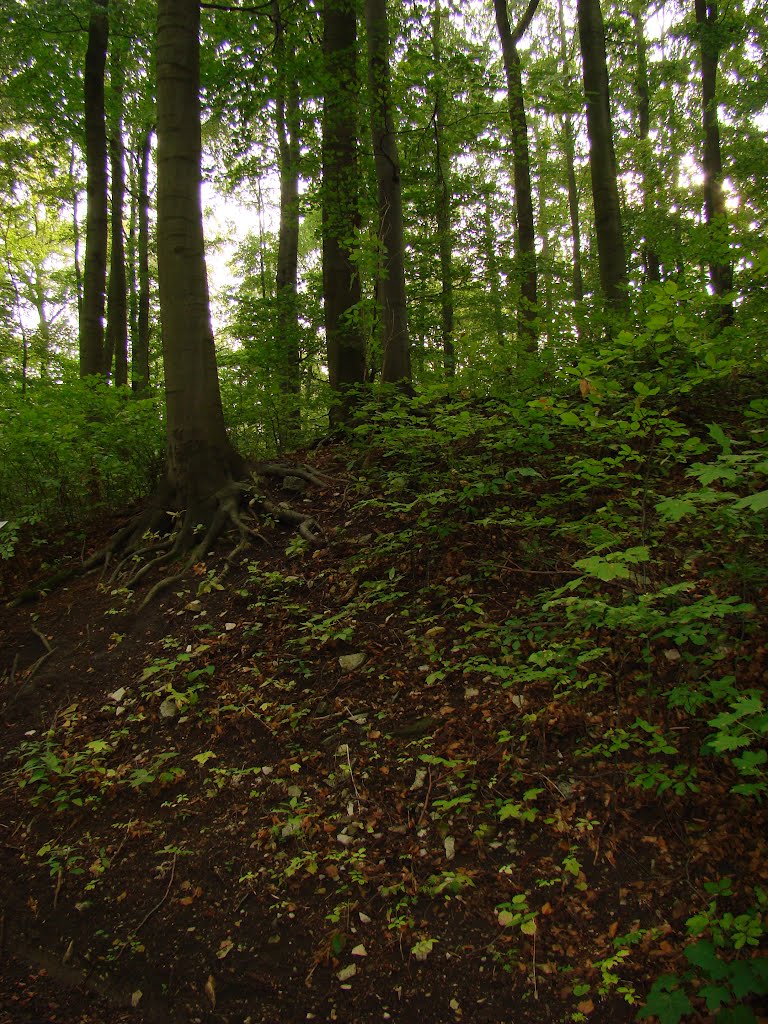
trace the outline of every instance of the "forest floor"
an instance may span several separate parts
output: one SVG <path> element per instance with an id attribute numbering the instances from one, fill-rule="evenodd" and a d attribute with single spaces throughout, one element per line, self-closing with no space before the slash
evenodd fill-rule
<path id="1" fill-rule="evenodd" d="M 417 420 L 395 453 L 390 440 L 324 448 L 305 457 L 335 483 L 297 498 L 327 531 L 329 546 L 314 551 L 280 525 L 262 526 L 267 541 L 226 571 L 223 546 L 190 571 L 185 582 L 138 611 L 141 598 L 95 575 L 75 578 L 40 601 L 4 609 L 0 618 L 0 1024 L 116 1024 L 126 1022 L 297 1024 L 304 1021 L 532 1024 L 633 1021 L 656 978 L 673 976 L 657 1003 L 672 1020 L 707 1020 L 718 999 L 702 988 L 718 974 L 724 1005 L 736 993 L 760 1021 L 768 1016 L 759 985 L 733 975 L 734 962 L 748 973 L 765 941 L 768 827 L 767 803 L 730 792 L 740 778 L 730 762 L 701 750 L 712 727 L 667 697 L 684 676 L 692 685 L 699 648 L 657 630 L 572 623 L 552 590 L 580 577 L 573 565 L 584 551 L 562 525 L 617 502 L 628 481 L 619 469 L 569 498 L 542 464 L 516 449 L 508 426 L 492 415 L 479 434 L 469 423 L 440 447 Z M 717 667 L 704 676 L 739 680 L 752 692 L 765 689 L 766 593 L 717 616 Z M 727 599 L 673 530 L 663 534 L 668 553 L 654 562 L 655 587 L 687 580 L 701 600 Z M 5 602 L 75 547 L 64 534 L 41 549 L 30 543 L 1 569 Z M 78 559 L 106 542 L 127 516 L 105 516 L 89 526 Z M 722 951 L 722 969 L 702 966 L 684 953 L 697 933 Z M 627 575 L 597 584 L 636 596 L 649 582 Z"/>

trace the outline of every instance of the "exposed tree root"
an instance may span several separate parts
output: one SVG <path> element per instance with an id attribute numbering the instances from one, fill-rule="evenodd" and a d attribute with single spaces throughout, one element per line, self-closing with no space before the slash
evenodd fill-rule
<path id="1" fill-rule="evenodd" d="M 330 478 L 308 467 L 267 463 L 256 466 L 250 479 L 242 481 L 230 480 L 208 495 L 185 501 L 170 492 L 168 487 L 158 493 L 152 504 L 117 532 L 106 546 L 95 553 L 79 567 L 60 574 L 62 579 L 103 567 L 102 579 L 109 568 L 108 585 L 134 589 L 149 576 L 169 566 L 176 567 L 172 573 L 164 575 L 153 584 L 141 603 L 141 609 L 152 601 L 158 594 L 181 581 L 192 566 L 203 560 L 223 535 L 234 532 L 236 542 L 226 558 L 227 569 L 253 542 L 270 543 L 258 527 L 267 519 L 291 527 L 313 548 L 327 545 L 325 533 L 315 519 L 283 502 L 272 501 L 259 492 L 259 480 L 265 478 L 282 480 L 289 491 L 302 491 L 309 486 L 323 487 L 332 482 Z M 18 597 L 14 603 L 40 595 L 59 579 L 55 578 L 43 586 Z"/>
<path id="2" fill-rule="evenodd" d="M 163 591 L 180 582 L 192 566 L 203 560 L 223 535 L 234 531 L 237 541 L 225 560 L 229 567 L 252 542 L 268 543 L 254 517 L 267 518 L 292 527 L 312 546 L 320 547 L 327 543 L 323 530 L 313 518 L 283 503 L 272 501 L 257 492 L 259 477 L 300 481 L 303 485 L 326 486 L 331 479 L 304 466 L 286 466 L 271 463 L 258 466 L 250 480 L 229 482 L 194 507 L 168 513 L 160 500 L 117 534 L 110 544 L 87 563 L 88 568 L 117 557 L 118 561 L 110 579 L 113 584 L 122 578 L 123 586 L 132 589 L 157 570 L 176 564 L 176 571 L 159 578 L 148 591 L 141 604 L 142 609 Z"/>

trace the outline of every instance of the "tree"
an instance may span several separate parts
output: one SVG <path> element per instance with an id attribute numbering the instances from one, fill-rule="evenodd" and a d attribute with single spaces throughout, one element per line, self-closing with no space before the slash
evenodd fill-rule
<path id="1" fill-rule="evenodd" d="M 86 243 L 83 280 L 83 293 L 80 323 L 80 375 L 84 377 L 103 374 L 104 324 L 107 260 L 108 210 L 106 113 L 105 108 L 105 75 L 109 30 L 107 7 L 109 0 L 95 0 L 90 15 L 84 77 L 85 144 L 87 183 Z"/>
<path id="2" fill-rule="evenodd" d="M 405 251 L 400 164 L 392 110 L 389 62 L 390 50 L 386 0 L 366 0 L 365 9 L 368 56 L 368 71 L 371 132 L 377 183 L 379 239 L 382 253 L 378 287 L 378 296 L 383 318 L 382 345 L 383 349 L 382 380 L 386 383 L 397 383 L 410 380 L 411 372 L 407 316 L 404 256 Z"/>
<path id="3" fill-rule="evenodd" d="M 144 127 L 138 141 L 138 156 L 135 180 L 137 194 L 135 198 L 137 227 L 135 280 L 135 303 L 136 307 L 135 328 L 132 334 L 131 354 L 132 358 L 131 375 L 131 385 L 134 392 L 141 393 L 149 389 L 150 379 L 149 358 L 150 330 L 149 214 L 150 210 L 149 177 L 151 143 L 154 132 L 153 127 Z"/>
<path id="4" fill-rule="evenodd" d="M 300 404 L 301 391 L 298 308 L 298 258 L 300 223 L 299 180 L 301 149 L 299 135 L 300 118 L 298 89 L 294 74 L 293 47 L 286 43 L 286 30 L 280 0 L 272 0 L 272 11 L 275 45 L 276 95 L 276 120 L 280 184 L 280 215 L 275 290 L 277 331 L 281 357 L 280 384 L 286 395 L 290 397 L 288 440 L 299 431 L 301 425 Z"/>
<path id="5" fill-rule="evenodd" d="M 322 230 L 323 286 L 329 379 L 335 398 L 331 413 L 331 423 L 344 422 L 351 412 L 354 386 L 364 384 L 366 373 L 365 344 L 356 313 L 361 299 L 360 277 L 354 263 L 356 235 L 359 231 L 357 130 L 357 26 L 354 0 L 324 0 L 323 15 L 324 94 L 322 160 Z"/>
<path id="6" fill-rule="evenodd" d="M 539 5 L 539 0 L 529 0 L 527 8 L 514 30 L 510 26 L 507 0 L 494 0 L 496 20 L 501 42 L 506 79 L 514 168 L 517 259 L 520 279 L 520 294 L 517 323 L 522 352 L 530 356 L 536 353 L 538 348 L 537 333 L 537 290 L 536 237 L 530 167 L 530 152 L 520 58 L 517 47 L 528 29 Z"/>
<path id="7" fill-rule="evenodd" d="M 245 489 L 246 463 L 227 437 L 220 393 L 205 260 L 201 191 L 200 18 L 200 0 L 157 0 L 157 187 L 158 191 L 157 230 L 158 270 L 166 408 L 166 462 L 164 478 L 150 507 L 115 537 L 106 552 L 99 552 L 88 564 L 96 564 L 114 549 L 126 552 L 147 551 L 143 539 L 148 531 L 169 534 L 156 557 L 147 560 L 128 582 L 133 585 L 154 567 L 169 564 L 186 555 L 180 572 L 160 580 L 149 592 L 146 602 L 202 557 L 224 530 L 234 525 L 242 540 L 236 551 L 258 533 L 242 519 L 239 506 Z M 306 539 L 318 543 L 323 537 L 315 523 L 305 515 L 253 499 L 260 509 L 299 528 Z M 268 467 L 271 473 L 315 478 L 303 471 Z"/>
<path id="8" fill-rule="evenodd" d="M 577 0 L 577 12 L 587 116 L 587 128 L 590 145 L 590 168 L 601 285 L 607 307 L 614 312 L 622 312 L 628 305 L 626 262 L 619 197 L 611 115 L 604 28 L 600 0 Z"/>
<path id="9" fill-rule="evenodd" d="M 733 286 L 733 268 L 728 256 L 729 240 L 728 221 L 722 182 L 723 177 L 717 102 L 717 72 L 720 48 L 717 0 L 693 0 L 700 47 L 701 69 L 701 97 L 703 132 L 703 159 L 705 219 L 710 233 L 711 257 L 709 263 L 710 282 L 715 295 L 722 299 L 729 294 Z M 725 326 L 733 322 L 733 302 L 726 299 L 721 306 L 721 322 Z"/>
<path id="10" fill-rule="evenodd" d="M 443 51 L 443 13 L 440 0 L 434 0 L 431 22 L 433 69 L 433 116 L 435 179 L 435 203 L 440 264 L 441 312 L 441 335 L 445 376 L 454 377 L 456 369 L 454 313 L 453 240 L 451 198 L 451 177 L 450 160 L 446 148 L 444 120 Z"/>
<path id="11" fill-rule="evenodd" d="M 120 387 L 128 384 L 128 303 L 126 261 L 123 223 L 125 196 L 125 156 L 123 138 L 124 70 L 122 47 L 113 34 L 113 44 L 110 63 L 110 75 L 114 107 L 109 138 L 110 177 L 111 185 L 110 238 L 110 264 L 108 286 L 107 317 L 104 352 L 103 371 L 108 378 L 114 361 L 114 383 Z M 113 15 L 119 8 L 113 1 Z"/>

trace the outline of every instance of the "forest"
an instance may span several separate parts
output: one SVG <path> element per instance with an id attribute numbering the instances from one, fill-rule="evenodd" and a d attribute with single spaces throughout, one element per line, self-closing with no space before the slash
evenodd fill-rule
<path id="1" fill-rule="evenodd" d="M 625 1022 L 763 1024 L 768 1020 L 768 101 L 767 0 L 58 0 L 0 0 L 0 858 L 0 1024 L 293 1024 L 302 1021 L 559 1024 Z"/>

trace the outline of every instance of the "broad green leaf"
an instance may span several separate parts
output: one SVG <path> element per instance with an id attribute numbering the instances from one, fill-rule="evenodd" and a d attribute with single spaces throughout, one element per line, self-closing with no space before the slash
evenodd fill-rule
<path id="1" fill-rule="evenodd" d="M 733 507 L 737 509 L 750 509 L 754 511 L 761 511 L 768 508 L 768 490 L 763 490 L 743 498 L 736 502 Z"/>

